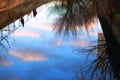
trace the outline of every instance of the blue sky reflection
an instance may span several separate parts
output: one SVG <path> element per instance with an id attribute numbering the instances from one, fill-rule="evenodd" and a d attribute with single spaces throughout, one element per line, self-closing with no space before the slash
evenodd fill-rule
<path id="1" fill-rule="evenodd" d="M 97 36 L 98 32 L 101 32 L 101 30 L 99 26 L 99 24 L 97 24 L 93 27 L 90 27 L 89 34 L 83 31 L 82 34 L 79 35 L 77 39 L 74 39 L 64 40 L 61 38 L 57 38 L 54 31 L 53 32 L 53 27 L 52 23 L 53 23 L 55 19 L 56 18 L 52 16 L 50 17 L 47 16 L 46 9 L 44 12 L 44 9 L 41 13 L 36 16 L 37 17 L 30 20 L 30 21 L 26 23 L 24 28 L 20 28 L 17 30 L 12 34 L 11 34 L 10 38 L 12 38 L 15 40 L 10 41 L 11 48 L 9 50 L 9 54 L 7 57 L 7 61 L 6 63 L 7 67 L 0 66 L 0 80 L 76 80 L 76 73 L 84 62 L 85 60 L 85 54 L 81 52 L 79 55 L 74 53 L 73 50 L 77 48 L 84 48 L 90 45 L 91 43 L 91 41 L 93 41 L 97 40 Z"/>

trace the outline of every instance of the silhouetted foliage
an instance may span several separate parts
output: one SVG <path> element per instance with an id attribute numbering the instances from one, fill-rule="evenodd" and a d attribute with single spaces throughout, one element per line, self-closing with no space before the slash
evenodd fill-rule
<path id="1" fill-rule="evenodd" d="M 53 9 L 54 9 L 54 11 L 58 12 L 58 15 L 59 13 L 61 17 L 57 20 L 55 29 L 57 29 L 58 34 L 64 36 L 71 34 L 73 35 L 77 35 L 77 29 L 79 29 L 84 26 L 85 26 L 87 30 L 87 26 L 89 26 L 89 24 L 96 21 L 97 17 L 96 18 L 95 8 L 93 7 L 93 3 L 89 0 L 74 0 L 76 1 L 70 0 L 64 0 L 61 2 L 56 2 L 56 4 Z"/>
<path id="2" fill-rule="evenodd" d="M 90 73 L 91 77 L 92 78 L 88 80 L 92 80 L 94 79 L 107 80 L 115 80 L 115 77 L 113 76 L 114 74 L 112 71 L 111 67 L 110 66 L 109 59 L 107 54 L 108 54 L 106 50 L 107 50 L 106 47 L 107 49 L 107 45 L 108 44 L 104 43 L 103 44 L 92 46 L 87 49 L 83 49 L 83 53 L 84 52 L 89 54 L 87 55 L 96 54 L 99 49 L 99 53 L 97 54 L 97 58 L 90 63 L 89 65 L 90 67 L 86 70 L 89 70 L 85 72 Z M 101 42 L 102 41 L 103 43 L 104 40 L 99 41 Z"/>
<path id="3" fill-rule="evenodd" d="M 103 32 L 105 36 L 106 44 L 102 47 L 105 47 L 105 51 L 101 51 L 106 53 L 104 55 L 102 52 L 101 56 L 98 57 L 97 62 L 93 62 L 96 63 L 96 66 L 93 71 L 95 73 L 98 68 L 99 65 L 103 66 L 102 61 L 105 60 L 107 65 L 103 65 L 105 66 L 105 71 L 104 69 L 101 75 L 105 78 L 102 79 L 104 80 L 108 79 L 106 78 L 107 74 L 108 76 L 107 71 L 112 71 L 112 73 L 114 73 L 113 77 L 119 80 L 120 69 L 119 65 L 120 59 L 120 45 L 117 40 L 118 39 L 114 34 L 115 31 L 111 31 L 114 29 L 111 27 L 116 27 L 120 28 L 119 26 L 120 24 L 118 18 L 120 18 L 120 17 L 116 18 L 115 16 L 120 14 L 120 1 L 118 0 L 62 0 L 55 2 L 58 3 L 54 6 L 54 10 L 59 13 L 60 13 L 60 18 L 57 20 L 55 29 L 57 30 L 58 34 L 63 36 L 67 36 L 71 34 L 73 35 L 77 35 L 78 31 L 79 28 L 80 30 L 83 25 L 86 29 L 86 31 L 90 23 L 94 23 L 98 18 L 100 21 L 101 27 L 102 25 Z M 87 51 L 90 53 L 94 53 L 92 52 L 100 46 L 98 45 L 99 46 L 94 46 L 90 49 Z M 62 14 L 58 11 L 62 11 L 60 10 L 64 10 Z M 111 77 L 110 79 L 112 79 Z M 113 47 L 114 46 L 116 47 Z"/>

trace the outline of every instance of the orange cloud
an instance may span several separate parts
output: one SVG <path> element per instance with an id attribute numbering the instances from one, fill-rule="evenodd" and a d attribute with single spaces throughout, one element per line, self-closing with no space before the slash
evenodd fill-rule
<path id="1" fill-rule="evenodd" d="M 21 60 L 28 61 L 38 61 L 47 60 L 47 57 L 42 55 L 41 53 L 32 51 L 31 52 L 29 51 L 18 51 L 10 50 L 9 53 L 10 54 L 21 59 Z"/>

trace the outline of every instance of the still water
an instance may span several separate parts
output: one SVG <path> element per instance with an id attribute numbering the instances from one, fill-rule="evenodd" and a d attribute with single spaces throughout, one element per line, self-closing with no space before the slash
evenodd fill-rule
<path id="1" fill-rule="evenodd" d="M 80 52 L 79 53 L 74 50 L 79 49 L 86 48 L 89 46 L 90 46 L 92 41 L 96 41 L 95 44 L 97 44 L 98 32 L 102 32 L 101 31 L 99 23 L 97 23 L 94 25 L 90 25 L 89 30 L 89 34 L 83 30 L 79 36 L 75 39 L 71 37 L 72 38 L 67 39 L 63 39 L 63 37 L 60 37 L 56 36 L 55 31 L 53 31 L 53 23 L 54 23 L 57 16 L 57 15 L 53 14 L 55 15 L 48 16 L 49 11 L 45 8 L 34 18 L 30 19 L 29 21 L 25 23 L 25 27 L 21 27 L 18 29 L 8 37 L 8 39 L 10 46 L 6 45 L 7 49 L 7 53 L 5 49 L 1 49 L 1 53 L 4 53 L 4 57 L 6 58 L 1 61 L 0 70 L 0 80 L 76 80 L 76 74 L 80 69 L 86 62 L 85 61 L 87 57 L 86 58 L 86 53 Z M 93 57 L 90 57 L 87 62 L 88 62 L 89 64 Z"/>

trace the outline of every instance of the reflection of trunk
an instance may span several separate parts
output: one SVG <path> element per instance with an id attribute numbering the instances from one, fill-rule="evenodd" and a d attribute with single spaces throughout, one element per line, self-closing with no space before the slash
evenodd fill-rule
<path id="1" fill-rule="evenodd" d="M 108 58 L 110 62 L 110 65 L 115 75 L 115 77 L 118 77 L 119 76 L 120 66 L 120 45 L 117 40 L 111 29 L 111 27 L 105 18 L 101 17 L 99 17 L 100 22 L 101 24 L 101 28 L 102 26 L 103 31 L 107 44 L 107 52 L 106 53 L 108 54 Z"/>

